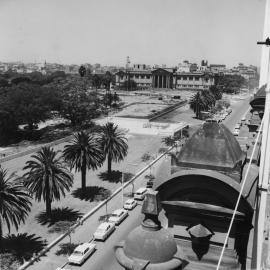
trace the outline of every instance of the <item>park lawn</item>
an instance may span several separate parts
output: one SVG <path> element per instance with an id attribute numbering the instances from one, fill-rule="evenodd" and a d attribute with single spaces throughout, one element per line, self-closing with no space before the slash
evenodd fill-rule
<path id="1" fill-rule="evenodd" d="M 153 157 L 157 155 L 160 147 L 162 147 L 161 141 L 161 137 L 156 136 L 134 135 L 129 135 L 128 143 L 129 147 L 128 154 L 124 161 L 120 163 L 112 163 L 112 169 L 127 172 L 134 174 L 147 165 L 150 161 L 142 163 L 141 158 L 143 154 L 148 153 Z M 77 219 L 78 213 L 85 214 L 98 204 L 102 197 L 99 197 L 98 194 L 87 194 L 86 199 L 80 199 L 78 194 L 81 183 L 81 174 L 73 171 L 74 175 L 74 181 L 73 186 L 70 192 L 65 194 L 67 195 L 59 201 L 52 202 L 52 209 L 57 208 L 68 208 L 69 215 L 73 215 L 75 220 Z M 49 242 L 55 239 L 59 233 L 49 233 L 48 231 L 51 227 L 40 214 L 45 211 L 45 205 L 44 201 L 38 202 L 33 199 L 31 211 L 28 216 L 25 223 L 20 225 L 18 232 L 13 227 L 10 233 L 23 233 L 34 234 Z M 102 167 L 95 171 L 87 171 L 87 186 L 98 187 L 106 192 L 110 191 L 111 193 L 121 185 L 121 182 L 116 183 L 107 181 L 102 181 L 98 176 L 98 174 L 107 170 L 107 163 L 106 161 Z M 23 175 L 22 169 L 25 163 L 29 158 L 29 156 L 25 156 L 5 163 L 2 165 L 11 172 L 16 170 L 18 175 Z M 64 144 L 53 147 L 57 150 L 63 150 Z M 7 228 L 3 227 L 3 237 L 8 233 Z M 41 222 L 47 223 L 42 226 Z M 134 164 L 138 164 L 138 166 L 134 166 Z M 91 189 L 87 190 L 91 193 Z"/>

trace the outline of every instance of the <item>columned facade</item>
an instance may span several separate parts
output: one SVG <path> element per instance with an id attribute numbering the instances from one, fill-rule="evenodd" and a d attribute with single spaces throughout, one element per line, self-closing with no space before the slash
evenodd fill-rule
<path id="1" fill-rule="evenodd" d="M 153 88 L 160 88 L 171 89 L 173 88 L 172 81 L 173 76 L 174 72 L 172 69 L 164 69 L 160 68 L 152 71 L 152 84 Z"/>
<path id="2" fill-rule="evenodd" d="M 214 84 L 214 79 L 212 74 L 208 74 L 209 78 L 206 80 L 203 72 L 184 72 L 182 73 L 176 72 L 176 70 L 172 68 L 158 68 L 151 70 L 129 70 L 128 74 L 124 71 L 120 71 L 115 74 L 116 78 L 116 85 L 120 87 L 126 82 L 124 81 L 132 80 L 136 83 L 138 88 L 170 89 L 187 90 L 202 90 L 209 89 L 210 86 Z"/>

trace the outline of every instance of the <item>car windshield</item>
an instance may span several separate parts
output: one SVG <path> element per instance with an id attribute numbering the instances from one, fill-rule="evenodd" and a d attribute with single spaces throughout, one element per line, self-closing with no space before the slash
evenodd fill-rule
<path id="1" fill-rule="evenodd" d="M 84 255 L 81 253 L 83 252 L 78 251 L 74 251 L 73 255 L 80 256 Z"/>
<path id="2" fill-rule="evenodd" d="M 111 217 L 118 217 L 118 214 L 112 214 Z"/>

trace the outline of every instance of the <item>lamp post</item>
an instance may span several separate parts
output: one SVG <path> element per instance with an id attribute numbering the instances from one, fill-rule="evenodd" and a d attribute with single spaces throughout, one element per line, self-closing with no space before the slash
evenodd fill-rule
<path id="1" fill-rule="evenodd" d="M 122 173 L 121 179 L 122 191 L 122 206 L 124 206 L 124 177 L 125 173 L 123 171 Z M 134 181 L 132 181 L 132 196 L 134 193 Z M 131 163 L 127 163 L 127 165 L 137 166 L 140 164 Z"/>

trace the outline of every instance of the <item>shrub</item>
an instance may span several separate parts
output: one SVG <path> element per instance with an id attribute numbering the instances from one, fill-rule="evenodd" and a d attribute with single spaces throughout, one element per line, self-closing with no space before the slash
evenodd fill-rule
<path id="1" fill-rule="evenodd" d="M 147 153 L 143 154 L 143 156 L 141 158 L 142 162 L 145 162 L 150 160 L 151 159 L 151 155 L 148 153 Z"/>

